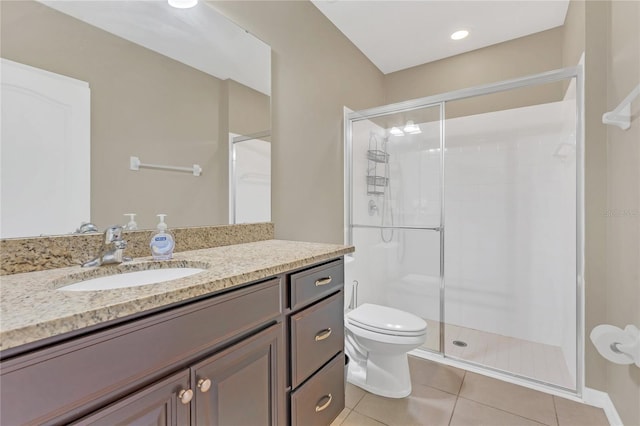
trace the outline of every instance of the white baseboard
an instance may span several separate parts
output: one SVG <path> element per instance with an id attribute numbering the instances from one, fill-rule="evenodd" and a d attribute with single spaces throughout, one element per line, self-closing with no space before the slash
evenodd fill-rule
<path id="1" fill-rule="evenodd" d="M 585 388 L 583 394 L 583 399 L 586 404 L 598 407 L 603 409 L 611 426 L 623 426 L 622 421 L 608 393 L 589 388 Z"/>

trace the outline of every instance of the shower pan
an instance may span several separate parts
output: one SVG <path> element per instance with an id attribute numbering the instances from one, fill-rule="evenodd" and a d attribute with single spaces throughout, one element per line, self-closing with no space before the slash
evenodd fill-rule
<path id="1" fill-rule="evenodd" d="M 401 309 L 424 318 L 428 324 L 428 342 L 414 353 L 418 356 L 439 357 L 472 369 L 483 369 L 512 380 L 526 382 L 576 394 L 582 393 L 582 318 L 583 220 L 582 78 L 580 68 L 568 68 L 527 77 L 345 114 L 345 240 L 356 247 L 353 261 L 346 264 L 345 283 L 358 282 L 358 303 L 375 303 Z"/>

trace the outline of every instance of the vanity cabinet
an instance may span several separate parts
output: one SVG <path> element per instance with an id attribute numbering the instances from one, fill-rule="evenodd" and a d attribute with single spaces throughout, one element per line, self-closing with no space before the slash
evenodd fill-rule
<path id="1" fill-rule="evenodd" d="M 275 325 L 219 353 L 207 358 L 191 367 L 132 394 L 72 424 L 79 426 L 108 426 L 130 424 L 149 424 L 166 426 L 203 425 L 213 426 L 224 425 L 278 425 L 277 411 L 278 379 L 278 356 L 283 336 L 282 325 Z"/>
<path id="2" fill-rule="evenodd" d="M 345 401 L 344 368 L 344 265 L 342 259 L 290 275 L 288 280 L 289 298 L 289 326 L 290 368 L 289 381 L 290 385 L 289 400 L 291 425 L 317 426 L 330 424 L 344 408 Z"/>
<path id="3" fill-rule="evenodd" d="M 0 425 L 55 425 L 59 424 L 96 425 L 134 424 L 219 426 L 232 425 L 328 425 L 344 409 L 344 329 L 343 325 L 344 273 L 342 258 L 252 283 L 243 284 L 233 289 L 107 323 L 88 331 L 78 331 L 42 346 L 0 355 Z"/>
<path id="4" fill-rule="evenodd" d="M 174 403 L 181 389 L 192 390 L 197 396 L 196 366 L 201 366 L 202 371 L 228 361 L 223 355 L 237 352 L 245 364 L 235 365 L 238 374 L 224 380 L 237 387 L 243 384 L 253 391 L 254 383 L 241 381 L 247 378 L 245 367 L 252 363 L 270 371 L 262 371 L 269 376 L 273 420 L 266 424 L 285 423 L 284 402 L 285 385 L 280 372 L 285 369 L 286 357 L 283 337 L 284 331 L 281 276 L 266 281 L 129 321 L 8 359 L 1 359 L 0 368 L 0 425 L 42 424 L 66 424 L 102 409 L 113 403 L 127 405 L 132 413 L 146 404 L 159 404 L 152 409 L 171 414 L 167 422 L 181 411 Z M 193 369 L 188 386 L 168 385 L 168 391 L 161 397 L 165 377 L 185 369 Z M 228 388 L 213 393 L 216 397 L 229 398 Z M 137 403 L 126 403 L 132 397 Z M 147 391 L 151 396 L 144 400 Z"/>

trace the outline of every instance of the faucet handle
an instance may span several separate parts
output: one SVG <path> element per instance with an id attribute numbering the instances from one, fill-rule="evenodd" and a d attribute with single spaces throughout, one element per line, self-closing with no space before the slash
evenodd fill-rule
<path id="1" fill-rule="evenodd" d="M 104 233 L 105 243 L 106 244 L 113 243 L 111 242 L 118 241 L 122 241 L 122 237 L 123 227 L 120 225 L 115 225 L 107 228 Z"/>

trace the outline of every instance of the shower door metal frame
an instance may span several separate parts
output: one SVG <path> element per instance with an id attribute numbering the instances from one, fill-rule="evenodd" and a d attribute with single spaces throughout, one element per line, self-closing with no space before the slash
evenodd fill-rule
<path id="1" fill-rule="evenodd" d="M 440 94 L 358 111 L 344 110 L 344 150 L 345 172 L 344 180 L 345 206 L 345 239 L 347 244 L 353 244 L 353 228 L 420 229 L 440 232 L 440 351 L 436 353 L 445 358 L 454 359 L 464 364 L 476 366 L 514 379 L 536 384 L 546 388 L 581 397 L 584 389 L 584 227 L 584 82 L 582 65 L 579 65 L 508 80 L 462 89 Z M 446 147 L 445 126 L 445 103 L 449 102 L 521 88 L 557 82 L 576 78 L 576 280 L 575 284 L 576 298 L 576 390 L 521 375 L 460 359 L 447 357 L 444 349 L 445 329 L 445 246 L 445 213 L 445 151 Z M 352 187 L 353 182 L 352 155 L 353 142 L 352 123 L 395 113 L 436 106 L 440 105 L 440 152 L 441 172 L 440 176 L 441 208 L 440 227 L 434 228 L 391 226 L 366 226 L 353 224 Z"/>

